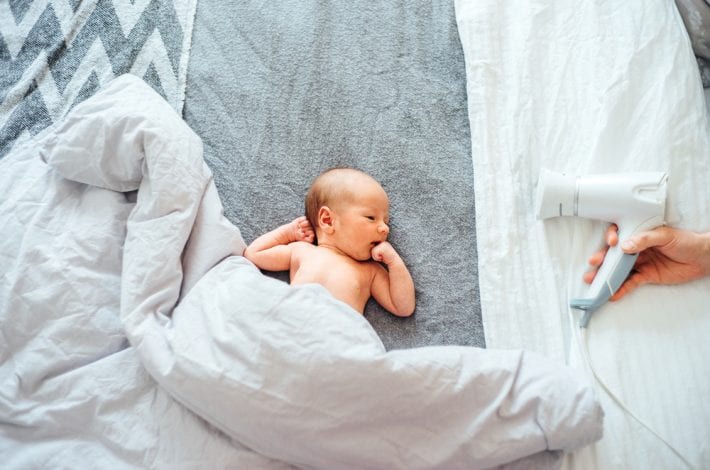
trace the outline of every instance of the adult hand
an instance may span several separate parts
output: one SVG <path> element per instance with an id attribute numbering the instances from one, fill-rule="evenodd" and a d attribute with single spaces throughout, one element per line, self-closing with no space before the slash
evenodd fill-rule
<path id="1" fill-rule="evenodd" d="M 618 300 L 634 289 L 645 284 L 678 284 L 701 278 L 710 274 L 710 233 L 701 234 L 668 227 L 659 227 L 653 230 L 638 233 L 626 240 L 622 241 L 621 248 L 626 253 L 639 253 L 639 257 L 630 275 L 610 300 Z M 594 269 L 584 274 L 584 282 L 591 283 L 603 261 L 608 248 L 604 248 L 590 257 L 588 262 Z M 619 240 L 616 226 L 612 224 L 607 231 L 606 239 L 609 246 L 615 246 Z"/>

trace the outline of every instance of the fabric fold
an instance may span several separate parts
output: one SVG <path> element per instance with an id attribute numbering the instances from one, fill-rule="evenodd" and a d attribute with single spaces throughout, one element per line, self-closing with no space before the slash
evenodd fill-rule
<path id="1" fill-rule="evenodd" d="M 55 217 L 64 213 L 77 220 L 93 213 L 87 207 L 100 207 L 97 213 L 112 224 L 84 232 L 68 223 L 71 238 L 57 231 L 71 246 L 101 246 L 65 260 L 68 276 L 91 273 L 79 283 L 65 285 L 51 269 L 28 289 L 20 281 L 3 285 L 2 297 L 18 299 L 46 285 L 35 306 L 51 303 L 58 318 L 64 309 L 88 319 L 110 296 L 111 335 L 120 339 L 124 333 L 135 355 L 164 392 L 241 444 L 270 460 L 317 468 L 483 468 L 510 463 L 527 456 L 574 449 L 599 439 L 603 414 L 588 383 L 566 367 L 533 353 L 448 346 L 387 351 L 367 320 L 317 285 L 293 286 L 264 276 L 240 254 L 244 246 L 237 228 L 224 219 L 209 170 L 202 161 L 200 140 L 143 81 L 124 75 L 81 105 L 44 137 L 39 163 L 54 185 L 64 185 L 62 203 L 50 208 Z M 69 385 L 73 374 L 82 377 L 80 363 L 100 360 L 91 354 L 83 360 L 69 359 L 73 372 L 62 375 Z M 83 338 L 74 338 L 72 345 L 80 350 L 83 341 L 95 345 L 90 324 Z M 2 392 L 6 397 L 24 393 L 10 382 Z M 38 388 L 52 387 L 46 374 L 34 377 Z M 113 283 L 95 299 L 90 296 L 109 277 Z M 23 304 L 18 300 L 4 316 L 22 314 Z M 52 323 L 37 324 L 52 341 Z M 131 191 L 139 181 L 134 203 L 123 191 Z M 54 254 L 44 252 L 51 267 Z M 130 403 L 124 402 L 124 412 L 131 413 Z M 10 373 L 12 361 L 1 364 Z M 34 236 L 31 229 L 17 236 Z"/>

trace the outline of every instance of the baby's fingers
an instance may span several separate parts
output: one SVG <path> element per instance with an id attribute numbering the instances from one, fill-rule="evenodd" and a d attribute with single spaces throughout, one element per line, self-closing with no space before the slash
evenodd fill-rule
<path id="1" fill-rule="evenodd" d="M 299 228 L 297 234 L 297 238 L 302 241 L 313 242 L 314 238 L 314 233 L 311 231 L 306 231 L 302 229 Z"/>
<path id="2" fill-rule="evenodd" d="M 305 231 L 310 232 L 308 231 L 313 232 L 313 228 L 310 223 L 308 219 L 304 216 L 298 218 L 298 225 Z"/>
<path id="3" fill-rule="evenodd" d="M 308 231 L 309 225 L 304 226 L 303 221 L 306 217 L 299 217 L 295 219 L 291 224 L 293 232 L 293 236 L 296 241 L 300 241 L 305 240 L 311 235 Z"/>

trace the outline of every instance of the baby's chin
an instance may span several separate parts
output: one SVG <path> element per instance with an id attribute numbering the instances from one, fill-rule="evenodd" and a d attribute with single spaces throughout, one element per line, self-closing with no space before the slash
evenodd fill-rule
<path id="1" fill-rule="evenodd" d="M 356 260 L 357 261 L 367 261 L 372 259 L 372 255 L 371 250 L 367 249 L 367 250 L 364 249 L 357 252 L 352 252 L 348 253 L 350 257 Z"/>

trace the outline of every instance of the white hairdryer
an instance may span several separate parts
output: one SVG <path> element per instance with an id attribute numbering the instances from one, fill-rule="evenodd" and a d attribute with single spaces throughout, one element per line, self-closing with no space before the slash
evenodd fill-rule
<path id="1" fill-rule="evenodd" d="M 542 169 L 538 182 L 536 207 L 537 219 L 543 219 L 562 216 L 573 216 L 600 220 L 616 224 L 618 228 L 619 240 L 623 241 L 637 232 L 651 229 L 664 224 L 668 174 L 661 172 L 645 172 L 573 176 Z M 607 302 L 625 280 L 635 264 L 638 254 L 627 254 L 622 251 L 619 244 L 609 249 L 600 268 L 589 289 L 586 297 L 570 300 L 570 307 L 585 311 L 579 326 L 585 329 L 593 312 Z"/>

